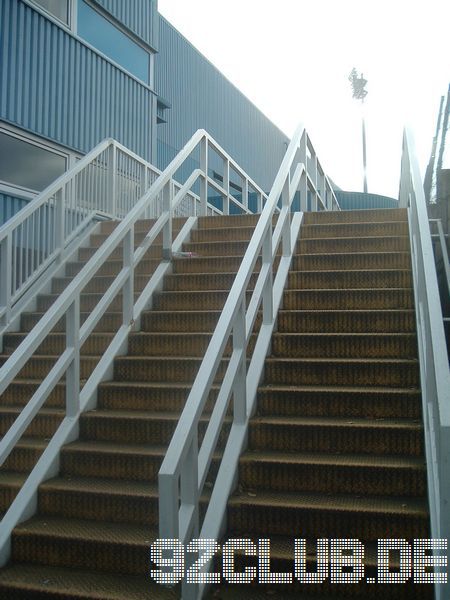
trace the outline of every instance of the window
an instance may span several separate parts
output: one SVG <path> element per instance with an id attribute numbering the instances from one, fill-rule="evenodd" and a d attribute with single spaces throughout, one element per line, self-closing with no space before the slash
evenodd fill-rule
<path id="1" fill-rule="evenodd" d="M 37 4 L 43 8 L 49 13 L 56 17 L 67 25 L 69 22 L 69 0 L 32 0 Z"/>
<path id="2" fill-rule="evenodd" d="M 42 191 L 46 187 L 66 170 L 66 157 L 41 146 L 29 142 L 1 131 L 0 132 L 0 180 L 11 185 L 36 191 Z"/>
<path id="3" fill-rule="evenodd" d="M 135 42 L 122 31 L 106 19 L 83 0 L 79 0 L 78 5 L 77 25 L 78 35 L 94 47 L 113 60 L 132 74 L 149 85 L 150 83 L 150 54 L 145 49 Z"/>

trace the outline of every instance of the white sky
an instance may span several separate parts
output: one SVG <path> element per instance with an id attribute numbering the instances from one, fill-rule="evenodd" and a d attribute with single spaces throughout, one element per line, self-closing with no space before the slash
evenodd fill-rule
<path id="1" fill-rule="evenodd" d="M 348 76 L 354 66 L 367 80 L 368 95 L 364 105 L 366 121 L 368 177 L 368 191 L 397 197 L 403 125 L 409 124 L 414 132 L 420 168 L 423 176 L 429 156 L 437 119 L 440 97 L 446 93 L 450 78 L 450 0 L 254 0 L 158 0 L 159 11 L 271 120 L 290 137 L 300 121 L 305 124 L 325 171 L 342 189 L 362 191 L 361 103 L 353 98 Z"/>

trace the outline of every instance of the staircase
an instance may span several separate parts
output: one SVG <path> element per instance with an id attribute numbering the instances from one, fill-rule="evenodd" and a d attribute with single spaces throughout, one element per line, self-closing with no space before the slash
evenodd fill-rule
<path id="1" fill-rule="evenodd" d="M 81 415 L 79 440 L 64 447 L 60 459 L 60 476 L 39 486 L 38 513 L 32 519 L 19 525 L 13 533 L 11 563 L 0 571 L 0 596 L 7 598 L 177 598 L 177 591 L 151 584 L 149 576 L 149 545 L 157 535 L 157 472 L 178 418 L 257 220 L 256 216 L 200 217 L 190 242 L 182 249 L 193 256 L 173 259 L 173 273 L 165 278 L 163 291 L 155 297 L 152 310 L 143 313 L 141 331 L 130 334 L 128 353 L 114 361 L 114 379 L 99 386 L 97 409 Z M 64 389 L 60 384 L 0 471 L 0 512 L 6 510 L 63 416 Z M 6 430 L 54 361 L 52 351 L 60 342 L 63 328 L 62 323 L 38 351 L 31 364 L 1 398 L 1 433 Z M 22 332 L 6 335 L 5 346 L 10 352 L 16 346 L 115 226 L 110 222 L 102 224 L 101 234 L 91 236 L 90 247 L 79 249 L 78 262 L 67 265 L 65 277 L 52 281 L 52 293 L 38 298 L 38 312 L 22 315 Z M 85 344 L 81 367 L 83 380 L 91 372 L 121 319 L 119 303 L 113 305 Z M 118 252 L 99 272 L 82 298 L 82 318 L 86 317 L 121 266 Z M 156 246 L 142 262 L 135 281 L 136 291 L 142 289 L 160 260 L 161 247 Z M 184 221 L 174 219 L 174 236 Z M 134 243 L 141 242 L 138 232 Z"/>
<path id="2" fill-rule="evenodd" d="M 307 571 L 315 571 L 316 539 L 357 538 L 365 545 L 365 576 L 359 585 L 330 584 L 329 576 L 323 584 L 315 584 L 256 585 L 222 585 L 209 593 L 211 598 L 264 598 L 271 594 L 276 597 L 319 598 L 366 596 L 409 599 L 433 597 L 433 585 L 367 585 L 364 578 L 376 576 L 376 539 L 385 538 L 413 539 L 430 537 L 418 362 L 407 215 L 406 209 L 391 210 L 306 213 L 278 320 L 278 329 L 272 339 L 272 354 L 266 359 L 264 380 L 258 392 L 257 411 L 249 426 L 248 449 L 240 459 L 238 488 L 228 503 L 228 529 L 224 539 L 247 538 L 257 544 L 258 538 L 270 538 L 271 571 L 293 573 L 294 537 L 307 539 Z M 237 571 L 242 572 L 246 566 L 257 565 L 257 559 L 243 555 L 236 552 Z M 398 568 L 398 555 L 392 554 L 391 568 Z M 222 573 L 220 560 L 214 570 Z"/>

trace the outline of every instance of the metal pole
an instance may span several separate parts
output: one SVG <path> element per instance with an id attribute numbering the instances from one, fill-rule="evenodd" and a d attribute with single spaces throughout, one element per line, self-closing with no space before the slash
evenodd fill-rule
<path id="1" fill-rule="evenodd" d="M 362 120 L 362 132 L 363 154 L 363 169 L 364 193 L 367 193 L 368 189 L 367 182 L 367 170 L 366 143 L 365 123 L 364 116 L 363 115 Z"/>

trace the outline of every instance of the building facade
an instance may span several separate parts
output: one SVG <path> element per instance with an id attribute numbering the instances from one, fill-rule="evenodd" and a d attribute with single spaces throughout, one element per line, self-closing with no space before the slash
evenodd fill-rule
<path id="1" fill-rule="evenodd" d="M 9 218 L 59 175 L 104 138 L 112 137 L 159 168 L 164 168 L 198 128 L 207 129 L 260 186 L 269 189 L 286 148 L 288 138 L 279 130 L 167 21 L 158 14 L 157 0 L 0 0 L 0 224 Z"/>

